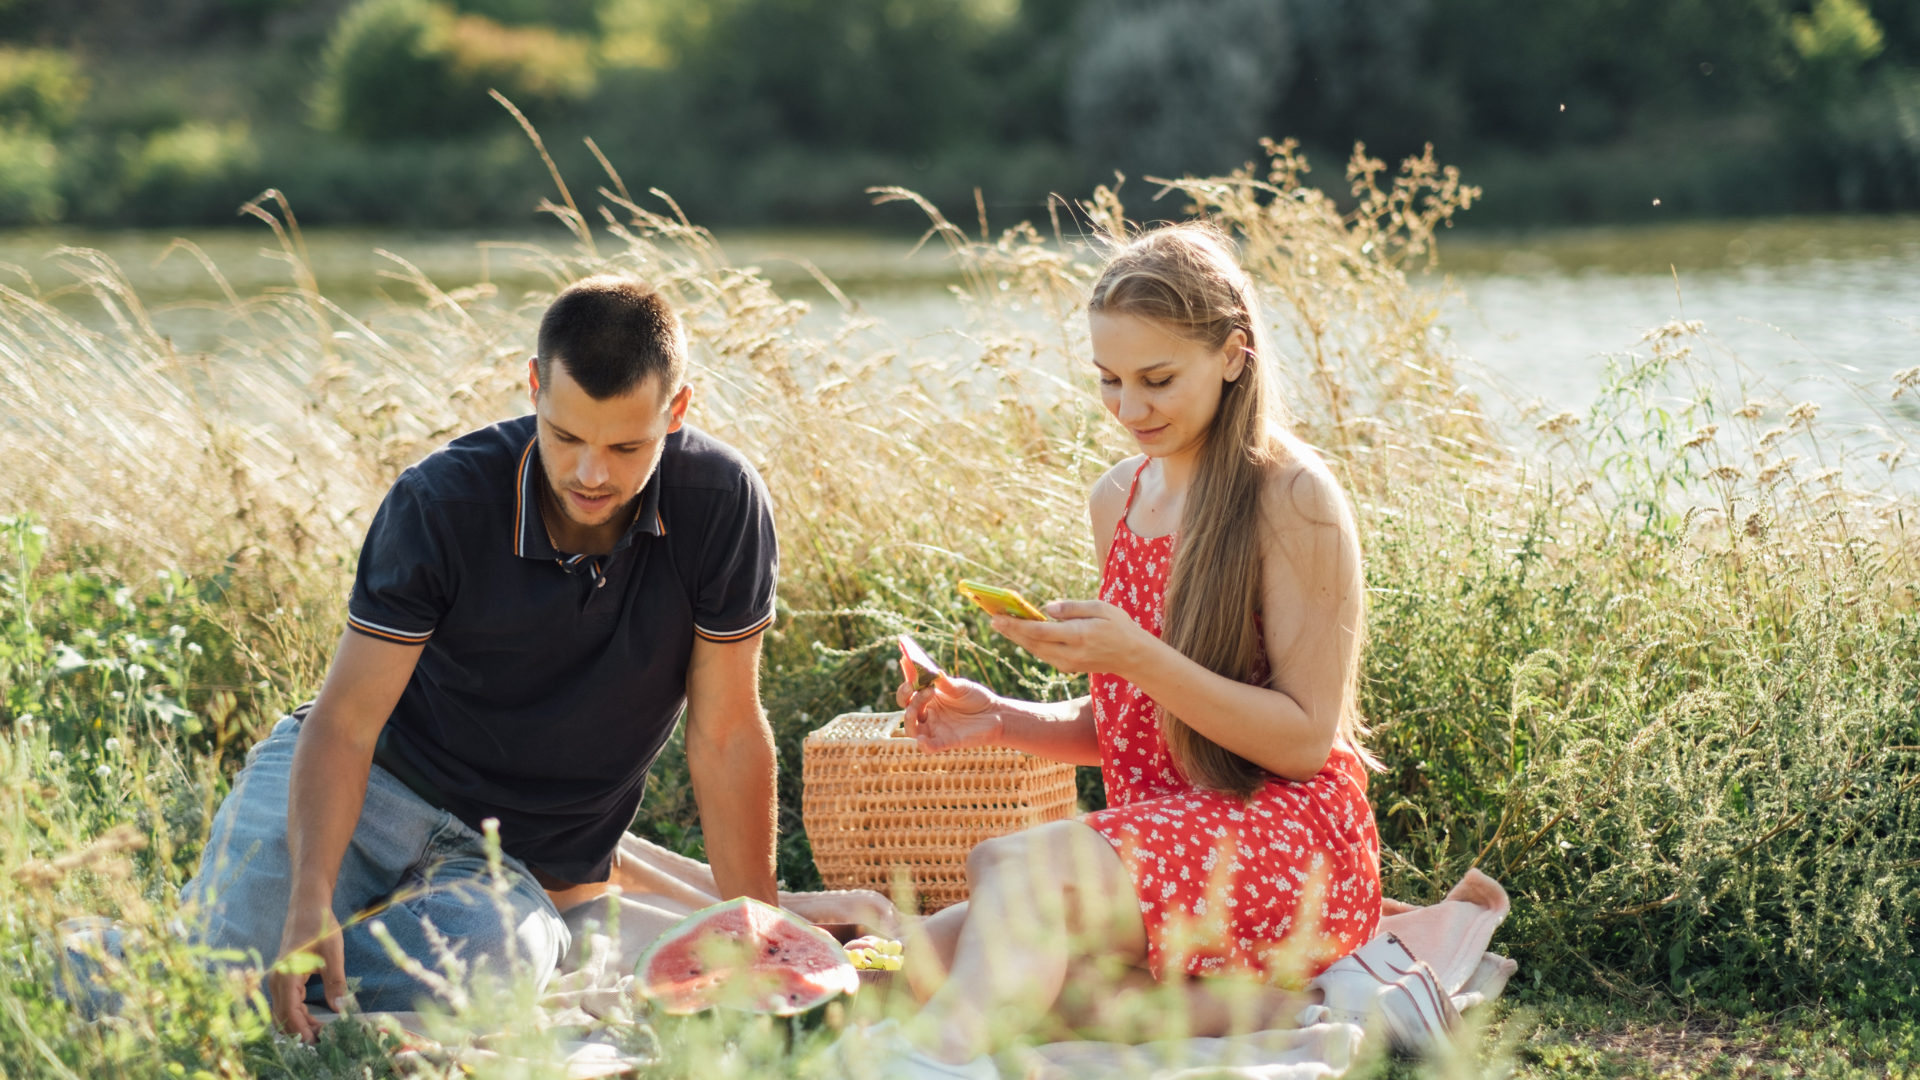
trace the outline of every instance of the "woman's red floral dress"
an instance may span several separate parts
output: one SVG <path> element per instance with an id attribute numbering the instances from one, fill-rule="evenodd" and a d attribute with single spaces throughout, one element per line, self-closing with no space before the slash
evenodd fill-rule
<path id="1" fill-rule="evenodd" d="M 1150 968 L 1155 976 L 1242 974 L 1297 988 L 1336 960 L 1372 939 L 1380 912 L 1379 849 L 1361 759 L 1350 746 L 1338 741 L 1321 771 L 1303 784 L 1272 776 L 1249 800 L 1192 786 L 1179 774 L 1160 731 L 1155 703 L 1132 684 L 1113 675 L 1094 674 L 1090 683 L 1109 809 L 1087 815 L 1086 822 L 1109 840 L 1131 872 L 1147 931 Z M 1132 531 L 1123 512 L 1105 565 L 1100 598 L 1120 607 L 1158 637 L 1175 537 L 1142 538 Z"/>

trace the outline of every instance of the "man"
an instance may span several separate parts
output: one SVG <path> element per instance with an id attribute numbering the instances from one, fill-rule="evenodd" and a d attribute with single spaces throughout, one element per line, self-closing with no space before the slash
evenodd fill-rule
<path id="1" fill-rule="evenodd" d="M 662 295 L 638 280 L 603 275 L 567 287 L 544 314 L 529 379 L 535 413 L 465 435 L 404 472 L 385 498 L 363 545 L 342 639 L 317 699 L 285 719 L 254 749 L 217 816 L 198 874 L 182 891 L 211 945 L 278 959 L 267 979 L 276 1022 L 309 1041 L 319 1031 L 310 1004 L 339 1009 L 353 979 L 359 1009 L 410 1010 L 430 989 L 390 957 L 386 942 L 437 972 L 448 947 L 467 968 L 546 979 L 570 945 L 558 908 L 647 875 L 621 858 L 619 843 L 640 802 L 647 772 L 685 706 L 687 756 L 717 893 L 775 902 L 775 749 L 757 694 L 759 637 L 773 615 L 777 553 L 767 494 L 758 475 L 733 449 L 683 424 L 690 400 L 684 330 Z M 497 820 L 503 876 L 493 885 L 482 831 Z"/>

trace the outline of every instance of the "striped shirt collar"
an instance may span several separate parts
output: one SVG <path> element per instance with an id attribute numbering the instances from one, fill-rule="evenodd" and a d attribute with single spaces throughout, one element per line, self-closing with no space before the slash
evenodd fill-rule
<path id="1" fill-rule="evenodd" d="M 540 487 L 542 471 L 536 436 L 530 439 L 520 455 L 516 480 L 514 554 L 526 558 L 555 560 L 565 566 L 586 557 L 565 555 L 552 544 L 540 510 Z M 657 467 L 641 491 L 639 511 L 630 527 L 608 554 L 615 554 L 631 544 L 636 534 L 666 536 L 666 531 L 660 508 L 660 483 Z"/>

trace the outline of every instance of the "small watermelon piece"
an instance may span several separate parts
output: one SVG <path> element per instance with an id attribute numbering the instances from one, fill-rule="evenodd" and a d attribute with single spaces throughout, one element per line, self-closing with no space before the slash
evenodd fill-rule
<path id="1" fill-rule="evenodd" d="M 859 976 L 847 953 L 829 934 L 794 915 L 751 898 L 743 897 L 701 909 L 668 930 L 637 960 L 635 974 L 641 993 L 670 1015 L 687 1015 L 718 1006 L 783 1016 L 800 1013 L 859 988 Z"/>
<path id="2" fill-rule="evenodd" d="M 933 686 L 937 678 L 945 674 L 923 647 L 908 635 L 902 634 L 899 638 L 903 672 L 915 691 L 923 690 Z"/>

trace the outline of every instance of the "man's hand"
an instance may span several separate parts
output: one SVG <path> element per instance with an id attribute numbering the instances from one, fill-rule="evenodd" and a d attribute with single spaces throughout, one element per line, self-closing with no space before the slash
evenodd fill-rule
<path id="1" fill-rule="evenodd" d="M 776 804 L 776 757 L 772 731 L 761 707 L 758 691 L 759 634 L 740 642 L 718 643 L 696 636 L 688 673 L 685 743 L 689 770 L 714 878 L 722 901 L 744 895 L 778 906 L 775 870 Z"/>
<path id="2" fill-rule="evenodd" d="M 306 957 L 318 957 L 327 1003 L 337 1009 L 347 987 L 340 931 L 331 912 L 334 887 L 342 858 L 359 823 L 375 743 L 412 675 L 423 647 L 386 642 L 349 630 L 344 632 L 321 690 L 300 731 L 289 779 L 287 841 L 292 868 L 289 909 L 278 963 L 267 981 L 273 1016 L 284 1030 L 311 1043 L 320 1029 L 304 1004 L 305 989 L 315 969 Z"/>
<path id="3" fill-rule="evenodd" d="M 305 1006 L 306 988 L 314 974 L 320 974 L 328 1007 L 342 1013 L 347 989 L 341 933 L 329 903 L 305 904 L 296 899 L 288 912 L 280 954 L 267 979 L 274 1020 L 281 1029 L 309 1043 L 316 1041 L 321 1025 Z"/>

